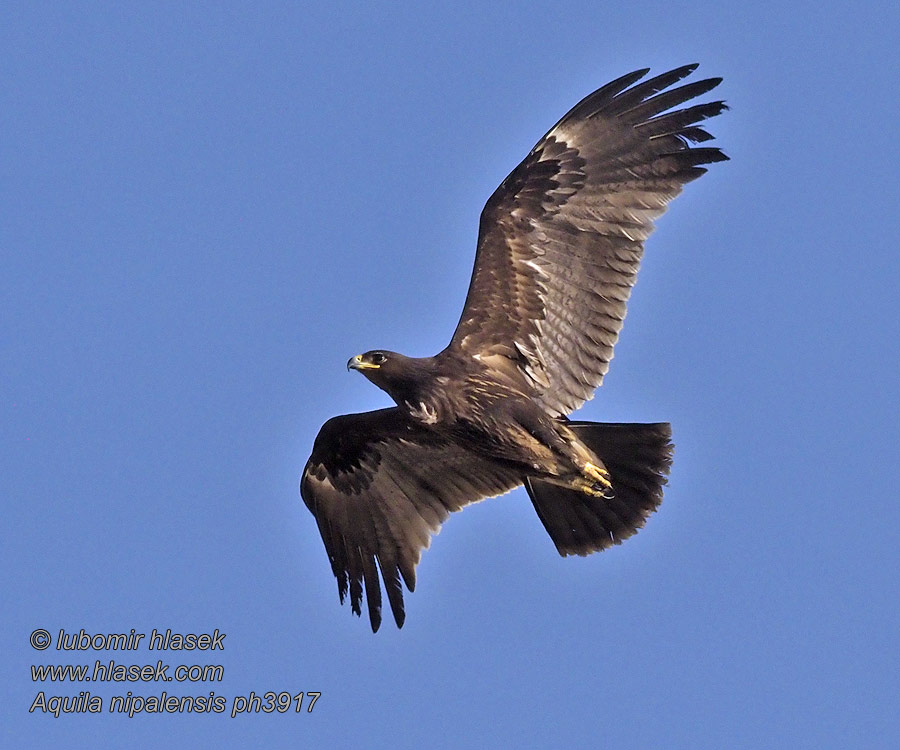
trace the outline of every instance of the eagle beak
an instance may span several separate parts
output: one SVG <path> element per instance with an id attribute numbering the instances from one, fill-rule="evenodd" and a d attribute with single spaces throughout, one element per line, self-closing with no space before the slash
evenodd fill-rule
<path id="1" fill-rule="evenodd" d="M 364 361 L 361 354 L 353 357 L 348 361 L 347 366 L 348 371 L 352 369 L 356 370 L 373 369 L 378 369 L 380 365 Z"/>

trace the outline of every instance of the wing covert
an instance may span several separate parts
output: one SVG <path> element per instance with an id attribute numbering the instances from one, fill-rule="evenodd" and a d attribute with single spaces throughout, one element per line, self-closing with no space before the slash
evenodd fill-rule
<path id="1" fill-rule="evenodd" d="M 491 196 L 482 212 L 474 270 L 460 322 L 446 353 L 485 357 L 502 355 L 516 364 L 537 398 L 551 414 L 566 415 L 590 398 L 607 372 L 642 256 L 644 243 L 658 218 L 685 184 L 706 172 L 702 165 L 728 159 L 719 149 L 693 145 L 713 138 L 697 124 L 724 111 L 726 105 L 719 100 L 669 111 L 713 89 L 722 80 L 714 78 L 669 88 L 697 68 L 692 64 L 638 83 L 648 70 L 628 74 L 589 95 L 565 115 L 540 141 Z"/>

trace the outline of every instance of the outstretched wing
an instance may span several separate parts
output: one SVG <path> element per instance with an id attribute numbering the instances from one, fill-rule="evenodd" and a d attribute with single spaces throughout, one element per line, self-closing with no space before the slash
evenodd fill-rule
<path id="1" fill-rule="evenodd" d="M 646 241 L 656 220 L 685 184 L 706 172 L 701 165 L 728 159 L 719 149 L 691 145 L 713 138 L 697 124 L 724 111 L 721 100 L 669 111 L 713 89 L 722 79 L 707 79 L 668 89 L 698 67 L 691 64 L 639 83 L 648 70 L 637 71 L 610 83 L 582 100 L 548 132 L 491 196 L 482 213 L 474 271 L 462 316 L 446 354 L 478 355 L 486 363 L 514 362 L 533 389 L 536 398 L 553 414 L 566 415 L 592 396 L 608 369 Z"/>
<path id="2" fill-rule="evenodd" d="M 405 619 L 401 578 L 411 592 L 415 589 L 416 569 L 421 553 L 450 514 L 477 500 L 504 493 L 522 483 L 522 478 L 510 468 L 478 456 L 421 428 L 395 407 L 377 411 L 335 417 L 324 424 L 317 437 L 301 481 L 301 495 L 317 522 L 338 586 L 342 604 L 349 590 L 352 611 L 359 616 L 364 585 L 372 629 L 376 632 L 381 622 L 381 592 L 376 563 L 381 573 L 395 621 L 401 628 Z"/>

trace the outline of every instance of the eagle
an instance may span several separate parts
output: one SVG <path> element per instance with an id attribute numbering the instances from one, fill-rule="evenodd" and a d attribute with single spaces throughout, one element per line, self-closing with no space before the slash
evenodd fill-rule
<path id="1" fill-rule="evenodd" d="M 459 323 L 447 347 L 435 356 L 416 358 L 381 349 L 353 356 L 347 364 L 392 397 L 395 407 L 331 418 L 320 429 L 300 482 L 301 496 L 316 520 L 343 604 L 348 594 L 353 614 L 360 616 L 364 593 L 372 630 L 377 632 L 382 620 L 382 581 L 397 627 L 405 622 L 403 584 L 413 592 L 420 555 L 453 511 L 524 485 L 542 524 L 561 555 L 589 555 L 633 536 L 660 503 L 672 456 L 670 424 L 592 423 L 567 417 L 592 396 L 608 371 L 647 239 L 669 202 L 712 164 L 729 158 L 715 147 L 697 145 L 713 139 L 700 123 L 728 109 L 723 101 L 692 102 L 718 86 L 720 77 L 679 84 L 698 67 L 693 63 L 648 79 L 648 68 L 622 76 L 586 96 L 549 130 L 489 198 L 481 214 L 473 274 Z"/>

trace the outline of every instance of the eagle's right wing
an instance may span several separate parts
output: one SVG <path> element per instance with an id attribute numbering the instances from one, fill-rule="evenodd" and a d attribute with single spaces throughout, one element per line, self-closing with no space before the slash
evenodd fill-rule
<path id="1" fill-rule="evenodd" d="M 411 592 L 415 587 L 415 570 L 421 555 L 450 513 L 478 500 L 506 492 L 522 483 L 522 478 L 515 470 L 474 454 L 423 429 L 396 408 L 336 417 L 323 424 L 301 479 L 301 495 L 317 522 L 338 586 L 341 603 L 349 590 L 352 611 L 359 616 L 364 583 L 372 629 L 376 632 L 381 622 L 381 591 L 376 564 L 380 568 L 395 621 L 401 628 L 405 619 L 401 577 Z"/>

